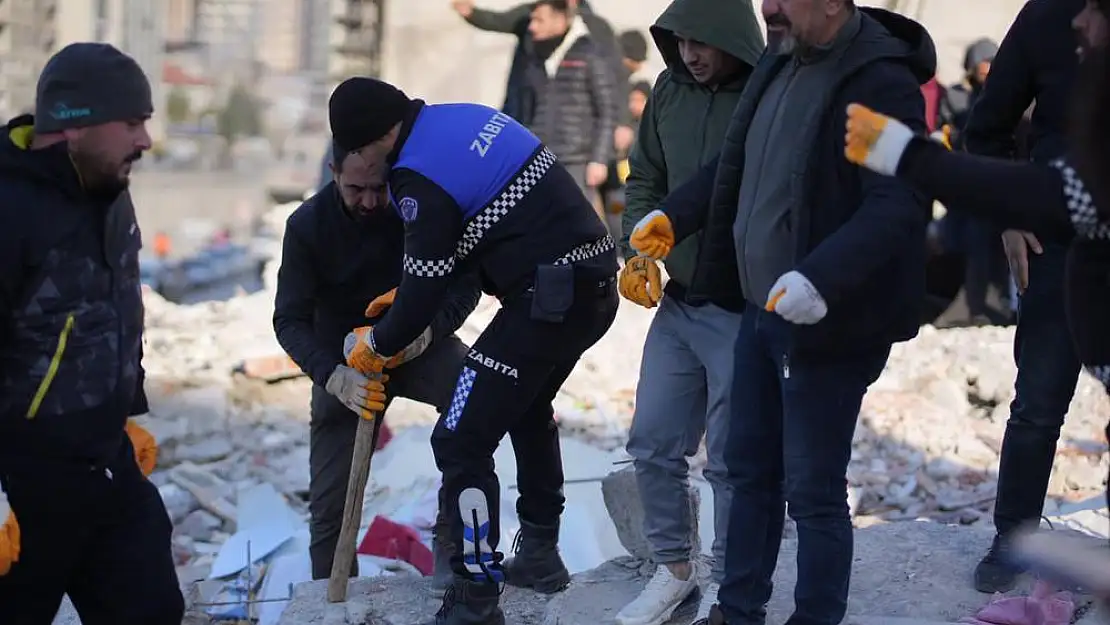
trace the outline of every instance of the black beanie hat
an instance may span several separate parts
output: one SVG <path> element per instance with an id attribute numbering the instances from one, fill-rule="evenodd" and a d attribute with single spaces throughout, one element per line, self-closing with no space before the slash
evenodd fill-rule
<path id="1" fill-rule="evenodd" d="M 411 101 L 402 91 L 385 82 L 370 77 L 354 77 L 343 81 L 332 94 L 329 100 L 329 123 L 335 144 L 345 152 L 350 153 L 374 142 L 386 135 L 396 124 L 402 121 Z"/>
<path id="2" fill-rule="evenodd" d="M 84 42 L 67 45 L 49 59 L 42 70 L 37 85 L 34 130 L 38 134 L 58 132 L 65 129 L 95 125 L 113 121 L 149 118 L 153 113 L 151 86 L 144 72 L 135 60 L 109 44 Z"/>
<path id="3" fill-rule="evenodd" d="M 621 33 L 618 38 L 621 51 L 623 57 L 635 62 L 642 62 L 646 61 L 648 52 L 647 41 L 644 35 L 639 30 L 629 30 Z"/>

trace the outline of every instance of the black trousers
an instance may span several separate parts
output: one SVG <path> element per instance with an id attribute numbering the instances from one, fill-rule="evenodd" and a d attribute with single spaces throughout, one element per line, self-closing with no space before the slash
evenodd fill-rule
<path id="1" fill-rule="evenodd" d="M 432 434 L 433 453 L 443 477 L 441 504 L 456 555 L 452 562 L 455 572 L 466 575 L 462 562 L 463 525 L 459 515 L 459 494 L 472 486 L 484 492 L 489 514 L 488 546 L 495 551 L 499 540 L 500 485 L 494 469 L 493 455 L 504 435 L 509 434 L 517 461 L 519 496 L 516 509 L 521 519 L 537 525 L 556 526 L 564 509 L 562 458 L 551 402 L 583 353 L 608 331 L 614 319 L 618 303 L 615 287 L 611 281 L 599 288 L 596 282 L 579 291 L 561 324 L 531 319 L 531 298 L 523 296 L 504 301 L 501 309 L 471 349 L 458 380 L 449 408 L 442 414 Z"/>
<path id="2" fill-rule="evenodd" d="M 313 579 L 325 579 L 329 577 L 339 536 L 359 417 L 319 386 L 313 386 L 311 395 L 310 444 L 310 555 Z M 434 406 L 441 412 L 449 402 L 457 376 L 467 352 L 467 347 L 455 335 L 435 341 L 419 358 L 390 371 L 387 389 L 389 397 L 402 397 Z M 351 575 L 358 576 L 357 558 L 352 562 Z"/>
<path id="3" fill-rule="evenodd" d="M 139 471 L 130 442 L 125 436 L 117 457 L 106 465 L 66 464 L 47 460 L 31 465 L 0 458 L 0 474 L 21 530 L 21 556 L 8 575 L 0 577 L 0 621 L 7 625 L 51 625 L 64 595 L 68 594 L 83 625 L 117 625 L 121 623 L 141 623 L 145 625 L 181 625 L 185 608 L 171 552 L 172 526 L 158 491 Z"/>

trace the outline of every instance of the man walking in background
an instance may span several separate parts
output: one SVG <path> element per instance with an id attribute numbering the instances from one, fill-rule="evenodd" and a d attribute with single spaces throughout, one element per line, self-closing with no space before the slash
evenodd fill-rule
<path id="1" fill-rule="evenodd" d="M 530 127 L 533 123 L 538 87 L 533 80 L 537 72 L 542 76 L 544 62 L 553 51 L 555 46 L 554 42 L 538 43 L 534 41 L 529 30 L 534 3 L 530 2 L 521 4 L 501 12 L 477 8 L 473 0 L 451 0 L 452 8 L 471 25 L 481 30 L 515 35 L 518 41 L 511 64 L 502 112 Z M 611 65 L 614 82 L 620 83 L 622 75 L 628 76 L 623 70 L 616 34 L 608 22 L 595 13 L 587 0 L 568 0 L 567 4 L 570 11 L 581 16 L 594 41 Z"/>
<path id="2" fill-rule="evenodd" d="M 1015 584 L 1016 571 L 1005 563 L 1006 540 L 1014 529 L 1041 516 L 1056 449 L 1056 444 L 1080 373 L 1080 363 L 1070 338 L 1064 306 L 1064 278 L 1068 241 L 1044 238 L 1036 233 L 1009 231 L 1002 234 L 1009 265 L 1020 294 L 1014 353 L 1018 368 L 1013 402 L 1001 449 L 994 517 L 997 534 L 991 548 L 974 571 L 975 589 L 987 593 L 1010 590 Z M 1028 107 L 1034 103 L 1029 140 L 1030 158 L 1044 165 L 1065 154 L 1068 113 L 1078 63 L 1072 21 L 1085 5 L 1084 0 L 1030 0 L 1018 15 L 995 56 L 988 78 L 964 131 L 966 149 L 973 153 L 1006 158 L 1016 157 L 1015 133 Z"/>
<path id="3" fill-rule="evenodd" d="M 734 349 L 744 304 L 735 290 L 719 289 L 709 297 L 690 298 L 688 288 L 699 269 L 697 234 L 680 243 L 665 260 L 670 280 L 663 291 L 656 261 L 629 248 L 627 236 L 621 241 L 626 264 L 620 275 L 621 295 L 645 308 L 658 308 L 645 342 L 634 414 L 627 449 L 633 459 L 644 508 L 644 530 L 658 568 L 645 590 L 616 616 L 617 625 L 653 625 L 664 622 L 699 585 L 698 555 L 690 542 L 693 520 L 687 458 L 696 453 L 704 434 L 709 455 L 705 475 L 714 493 L 713 567 L 694 622 L 706 624 L 725 570 L 725 540 L 732 497 L 723 460 L 729 420 L 742 408 L 731 401 Z M 745 84 L 764 47 L 763 35 L 750 0 L 721 5 L 715 0 L 674 0 L 650 29 L 667 67 L 657 78 L 640 119 L 639 139 L 630 158 L 623 231 L 630 232 L 637 222 L 660 205 L 665 197 L 717 156 Z"/>
<path id="4" fill-rule="evenodd" d="M 893 343 L 915 337 L 924 286 L 926 201 L 905 184 L 861 169 L 843 160 L 846 105 L 861 100 L 923 133 L 926 129 L 920 86 L 936 73 L 935 47 L 924 28 L 908 18 L 881 9 L 857 8 L 851 0 L 764 0 L 762 6 L 768 31 L 768 49 L 750 77 L 727 132 L 718 162 L 710 164 L 642 219 L 629 237 L 632 248 L 658 258 L 703 227 L 699 265 L 687 293 L 690 298 L 730 289 L 747 302 L 735 347 L 732 396 L 743 403 L 731 420 L 724 458 L 733 492 L 724 578 L 710 625 L 764 625 L 784 524 L 785 502 L 797 526 L 799 544 L 794 612 L 787 625 L 837 625 L 845 617 L 853 555 L 853 532 L 847 504 L 846 473 L 863 395 L 883 370 Z"/>
<path id="5" fill-rule="evenodd" d="M 566 0 L 540 0 L 534 4 L 529 30 L 537 45 L 554 44 L 554 49 L 544 62 L 542 75 L 536 76 L 537 94 L 534 119 L 530 128 L 557 156 L 598 210 L 597 190 L 607 179 L 609 163 L 613 154 L 613 137 L 617 119 L 617 93 L 626 94 L 626 88 L 619 89 L 603 47 L 594 41 L 582 17 L 572 11 Z M 599 217 L 604 224 L 604 214 L 599 212 Z M 622 97 L 619 105 L 623 107 L 625 102 Z"/>
<path id="6" fill-rule="evenodd" d="M 279 342 L 295 363 L 312 378 L 310 434 L 310 553 L 313 579 L 324 579 L 329 576 L 341 525 L 359 415 L 363 410 L 384 411 L 393 397 L 404 397 L 445 410 L 468 348 L 453 334 L 476 307 L 481 293 L 474 277 L 461 276 L 438 316 L 406 352 L 409 362 L 390 370 L 390 397 L 364 375 L 346 365 L 343 356 L 344 337 L 353 329 L 377 321 L 388 307 L 401 280 L 405 226 L 380 187 L 373 183 L 370 169 L 362 159 L 335 148 L 332 155 L 334 181 L 303 203 L 287 220 L 275 298 L 274 327 Z M 436 530 L 436 582 L 450 582 L 449 555 L 440 517 Z M 351 576 L 358 575 L 357 560 L 352 563 Z"/>
<path id="7" fill-rule="evenodd" d="M 35 115 L 12 119 L 0 139 L 0 297 L 0 493 L 0 575 L 0 620 L 6 625 L 51 624 L 65 595 L 69 596 L 83 624 L 131 623 L 180 625 L 184 610 L 170 544 L 173 528 L 158 490 L 143 476 L 153 469 L 153 439 L 127 418 L 148 412 L 142 364 L 143 307 L 138 256 L 143 243 L 128 188 L 133 165 L 152 144 L 145 124 L 154 112 L 150 85 L 138 63 L 115 48 L 103 43 L 72 43 L 47 61 L 37 83 Z"/>

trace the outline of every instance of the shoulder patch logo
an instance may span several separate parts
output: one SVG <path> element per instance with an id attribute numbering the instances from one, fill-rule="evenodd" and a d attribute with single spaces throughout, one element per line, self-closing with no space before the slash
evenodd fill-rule
<path id="1" fill-rule="evenodd" d="M 404 197 L 399 201 L 398 206 L 401 217 L 406 223 L 411 222 L 416 219 L 418 212 L 418 202 L 414 199 L 410 197 Z"/>

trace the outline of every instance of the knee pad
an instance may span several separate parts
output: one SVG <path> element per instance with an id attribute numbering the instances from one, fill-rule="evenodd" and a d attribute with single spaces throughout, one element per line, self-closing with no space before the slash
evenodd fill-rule
<path id="1" fill-rule="evenodd" d="M 459 513 L 463 528 L 462 560 L 466 571 L 476 580 L 500 583 L 504 581 L 504 574 L 501 568 L 502 554 L 494 552 L 489 544 L 490 526 L 489 506 L 485 493 L 479 489 L 471 487 L 462 491 L 458 499 Z"/>

